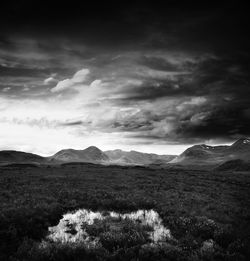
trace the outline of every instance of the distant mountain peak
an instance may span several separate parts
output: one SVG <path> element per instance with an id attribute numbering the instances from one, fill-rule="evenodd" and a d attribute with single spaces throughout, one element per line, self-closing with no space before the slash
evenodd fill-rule
<path id="1" fill-rule="evenodd" d="M 244 137 L 239 139 L 232 145 L 237 144 L 250 144 L 250 138 Z"/>
<path id="2" fill-rule="evenodd" d="M 98 147 L 94 146 L 90 146 L 86 148 L 85 151 L 101 151 Z"/>
<path id="3" fill-rule="evenodd" d="M 213 149 L 213 147 L 205 144 L 198 144 L 200 145 L 195 145 L 192 147 L 190 148 L 198 148 L 208 150 Z"/>
<path id="4" fill-rule="evenodd" d="M 245 141 L 250 142 L 250 138 L 246 137 L 243 137 L 239 139 L 240 141 L 244 142 Z"/>

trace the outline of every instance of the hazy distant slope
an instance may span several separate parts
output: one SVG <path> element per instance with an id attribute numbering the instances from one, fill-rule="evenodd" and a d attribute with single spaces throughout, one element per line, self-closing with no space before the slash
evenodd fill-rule
<path id="1" fill-rule="evenodd" d="M 110 151 L 105 151 L 105 154 L 109 157 L 112 162 L 119 164 L 140 164 L 144 165 L 145 164 L 162 163 L 166 163 L 172 160 L 177 156 L 173 155 L 160 155 L 147 153 L 143 153 L 135 151 L 131 151 L 113 150 L 108 150 Z"/>
<path id="2" fill-rule="evenodd" d="M 5 151 L 0 151 L 0 163 L 42 163 L 46 162 L 46 158 L 43 157 L 35 154 L 18 151 L 8 150 L 3 150 Z"/>
<path id="3" fill-rule="evenodd" d="M 107 161 L 109 160 L 108 156 L 99 149 L 96 147 L 92 146 L 83 150 L 65 149 L 58 152 L 52 156 L 51 155 L 50 160 L 53 160 L 67 162 L 100 162 Z"/>
<path id="4" fill-rule="evenodd" d="M 173 160 L 172 159 L 171 163 L 190 164 L 212 164 L 221 163 L 229 160 L 238 159 L 250 159 L 250 139 L 246 138 L 241 138 L 234 143 L 230 146 L 209 146 L 204 144 L 200 145 L 196 145 L 189 148 Z"/>

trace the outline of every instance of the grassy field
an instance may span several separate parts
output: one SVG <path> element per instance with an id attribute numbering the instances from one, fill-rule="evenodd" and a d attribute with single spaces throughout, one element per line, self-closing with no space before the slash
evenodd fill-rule
<path id="1" fill-rule="evenodd" d="M 43 166 L 39 167 L 25 166 L 0 167 L 0 260 L 117 260 L 247 260 L 250 255 L 249 249 L 250 241 L 250 173 L 230 172 L 221 172 L 196 170 L 154 169 L 139 167 L 102 166 L 90 164 L 69 165 L 62 166 Z M 119 247 L 113 242 L 114 248 L 86 249 L 81 244 L 73 246 L 53 243 L 47 249 L 41 249 L 38 244 L 46 236 L 49 226 L 55 226 L 63 214 L 69 211 L 77 210 L 81 207 L 93 210 L 113 210 L 123 212 L 141 209 L 154 209 L 159 213 L 166 227 L 170 228 L 172 234 L 175 239 L 155 247 L 150 246 L 146 247 L 139 242 L 129 247 Z"/>

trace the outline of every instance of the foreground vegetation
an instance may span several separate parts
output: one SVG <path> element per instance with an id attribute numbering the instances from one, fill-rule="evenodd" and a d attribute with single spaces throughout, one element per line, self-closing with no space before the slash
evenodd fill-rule
<path id="1" fill-rule="evenodd" d="M 35 167 L 31 165 L 2 167 L 0 169 L 0 260 L 9 260 L 13 261 L 24 260 L 58 260 L 62 261 L 67 260 L 248 260 L 250 253 L 249 249 L 250 241 L 250 173 L 205 171 L 197 170 L 170 170 L 135 167 L 100 166 L 89 164 L 71 164 L 63 166 L 47 166 Z M 156 246 L 149 243 L 144 233 L 131 225 L 129 230 L 125 233 L 117 233 L 113 235 L 105 231 L 100 249 L 86 248 L 80 243 L 65 244 L 52 242 L 41 243 L 47 234 L 49 226 L 56 226 L 63 213 L 85 207 L 92 210 L 113 210 L 123 212 L 141 209 L 154 209 L 159 213 L 166 227 L 170 228 L 173 239 L 169 240 Z M 97 223 L 95 228 L 90 227 L 92 233 L 102 229 Z"/>

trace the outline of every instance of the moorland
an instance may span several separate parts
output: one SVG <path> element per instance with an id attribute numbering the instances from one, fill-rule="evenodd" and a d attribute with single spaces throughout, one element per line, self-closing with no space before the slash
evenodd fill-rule
<path id="1" fill-rule="evenodd" d="M 55 165 L 13 164 L 0 166 L 0 260 L 32 260 L 36 261 L 55 260 L 199 260 L 247 260 L 250 255 L 249 249 L 250 237 L 250 173 L 238 171 L 225 171 L 185 168 L 174 168 L 170 169 L 138 166 L 109 166 L 87 163 L 68 163 Z M 156 245 L 150 243 L 133 227 L 122 239 L 117 235 L 106 235 L 103 246 L 98 248 L 86 248 L 81 243 L 65 244 L 58 242 L 51 242 L 45 247 L 41 247 L 41 243 L 48 233 L 48 227 L 57 225 L 63 214 L 82 208 L 101 211 L 117 211 L 123 213 L 144 209 L 152 209 L 158 212 L 165 226 L 171 230 L 172 238 Z M 137 236 L 130 240 L 135 230 Z"/>

